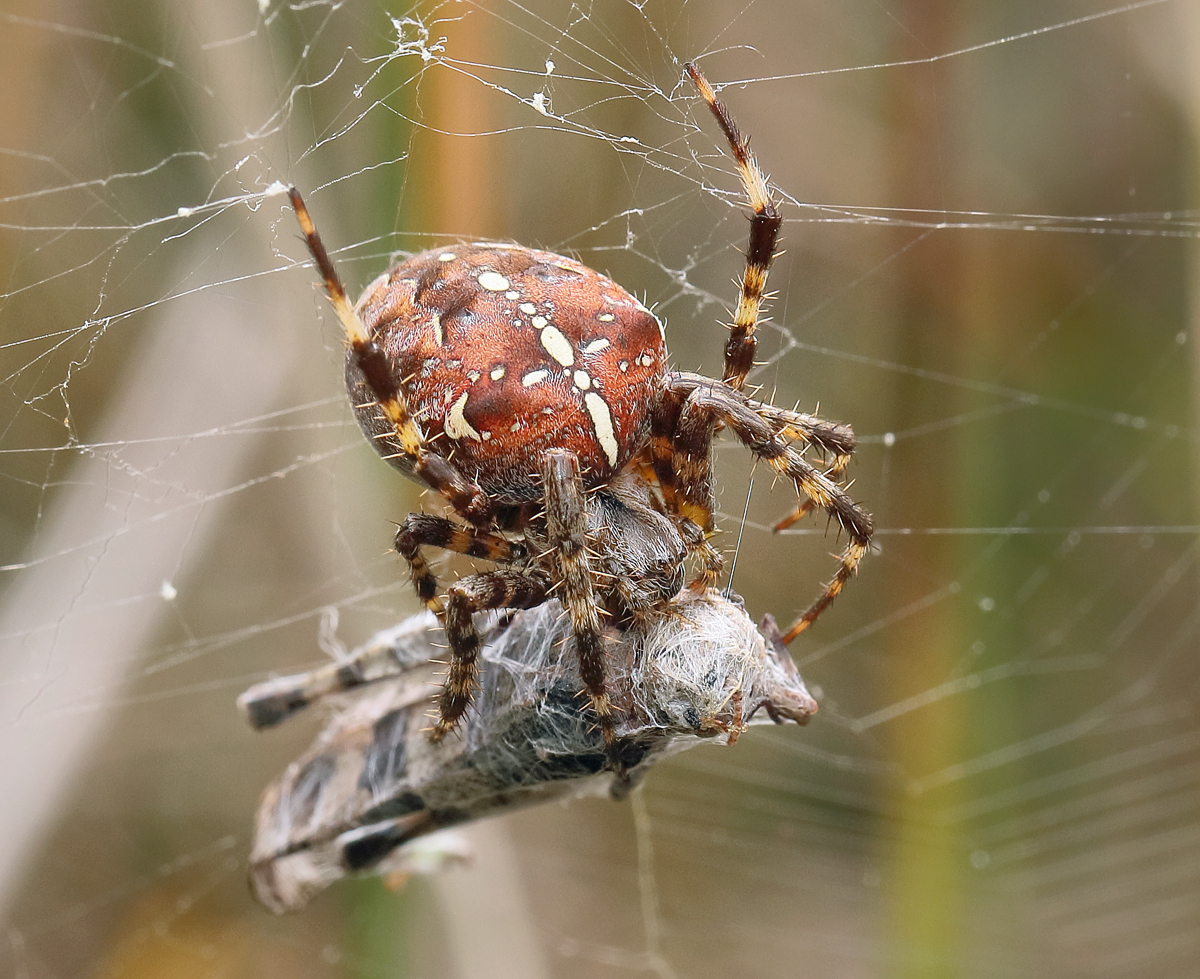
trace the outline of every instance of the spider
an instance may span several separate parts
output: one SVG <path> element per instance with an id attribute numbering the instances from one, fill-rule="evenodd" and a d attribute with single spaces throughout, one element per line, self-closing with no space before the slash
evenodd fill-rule
<path id="1" fill-rule="evenodd" d="M 460 519 L 414 512 L 399 525 L 394 548 L 407 561 L 418 598 L 443 621 L 451 658 L 430 738 L 440 740 L 455 727 L 473 700 L 480 640 L 471 616 L 483 610 L 531 608 L 557 596 L 569 616 L 583 684 L 605 742 L 612 750 L 616 709 L 606 688 L 603 616 L 616 626 L 644 622 L 679 593 L 689 557 L 697 561 L 696 590 L 715 584 L 724 560 L 712 543 L 715 504 L 710 457 L 715 433 L 726 427 L 780 476 L 794 483 L 801 501 L 777 530 L 820 507 L 849 535 L 835 574 L 817 599 L 782 638 L 788 643 L 815 620 L 853 576 L 870 543 L 872 519 L 838 486 L 856 444 L 851 428 L 754 400 L 743 392 L 757 350 L 755 333 L 782 220 L 749 147 L 726 107 L 694 63 L 684 66 L 728 142 L 752 209 L 746 265 L 724 355 L 723 379 L 668 369 L 663 324 L 620 285 L 570 258 L 509 243 L 470 243 L 427 251 L 397 264 L 373 282 L 353 307 L 297 189 L 288 191 L 292 205 L 347 341 L 346 381 L 354 413 L 363 431 L 390 464 L 442 496 Z M 502 567 L 461 578 L 443 597 L 422 551 L 428 546 L 489 560 Z M 823 472 L 802 456 L 811 445 L 833 461 Z"/>

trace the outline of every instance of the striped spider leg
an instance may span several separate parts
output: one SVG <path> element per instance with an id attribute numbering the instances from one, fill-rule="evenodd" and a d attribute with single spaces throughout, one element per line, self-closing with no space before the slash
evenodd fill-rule
<path id="1" fill-rule="evenodd" d="M 789 643 L 824 611 L 855 572 L 869 545 L 873 521 L 839 486 L 856 444 L 851 427 L 749 399 L 742 394 L 757 348 L 756 332 L 763 304 L 768 273 L 782 221 L 763 174 L 727 107 L 694 64 L 684 66 L 727 139 L 752 210 L 745 268 L 724 357 L 723 387 L 695 373 L 669 372 L 665 380 L 665 392 L 652 417 L 651 439 L 643 455 L 642 467 L 658 484 L 666 510 L 676 518 L 702 570 L 693 584 L 697 588 L 712 587 L 723 568 L 723 558 L 709 540 L 713 534 L 715 500 L 711 476 L 711 442 L 717 432 L 729 426 L 745 445 L 793 483 L 802 501 L 774 527 L 781 531 L 817 508 L 826 510 L 851 539 L 838 558 L 839 568 L 818 599 L 782 637 Z M 803 450 L 810 445 L 833 457 L 831 465 L 822 473 L 803 458 Z"/>

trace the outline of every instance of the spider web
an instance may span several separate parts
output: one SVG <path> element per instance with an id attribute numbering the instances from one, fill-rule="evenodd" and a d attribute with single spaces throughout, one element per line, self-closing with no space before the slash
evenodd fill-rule
<path id="1" fill-rule="evenodd" d="M 183 974 L 725 976 L 732 974 L 1189 976 L 1200 949 L 1200 731 L 1196 728 L 1197 554 L 1192 143 L 1198 113 L 1194 7 L 1179 2 L 1013 4 L 760 2 L 435 2 L 399 6 L 261 2 L 9 8 L 0 35 L 7 92 L 0 187 L 3 602 L 0 886 L 8 923 L 0 958 L 12 976 Z M 716 374 L 747 227 L 736 175 L 708 116 L 682 78 L 682 62 L 697 58 L 753 141 L 786 216 L 754 383 L 776 402 L 852 423 L 860 437 L 851 493 L 876 515 L 878 551 L 793 653 L 823 709 L 808 729 L 753 730 L 732 749 L 699 749 L 661 767 L 627 805 L 598 800 L 516 814 L 474 829 L 475 866 L 389 892 L 372 880 L 336 888 L 296 918 L 275 920 L 252 904 L 244 885 L 251 816 L 261 788 L 312 740 L 315 720 L 254 736 L 233 711 L 237 692 L 274 672 L 310 668 L 416 608 L 389 543 L 391 521 L 421 502 L 363 443 L 340 390 L 342 347 L 280 189 L 298 184 L 352 292 L 369 282 L 395 254 L 462 238 L 504 238 L 571 253 L 628 286 L 665 318 L 675 366 Z M 820 520 L 772 535 L 792 498 L 729 440 L 717 453 L 722 540 L 751 614 L 794 615 L 833 571 L 834 536 Z"/>

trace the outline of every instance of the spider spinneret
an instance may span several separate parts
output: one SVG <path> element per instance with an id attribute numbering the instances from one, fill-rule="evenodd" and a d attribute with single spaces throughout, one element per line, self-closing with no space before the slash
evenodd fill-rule
<path id="1" fill-rule="evenodd" d="M 474 243 L 427 251 L 398 264 L 371 284 L 353 307 L 297 190 L 289 197 L 347 340 L 346 382 L 356 418 L 379 452 L 396 468 L 440 494 L 464 522 L 421 512 L 408 515 L 396 534 L 396 550 L 407 561 L 418 596 L 443 622 L 452 657 L 431 736 L 436 741 L 451 731 L 472 702 L 480 643 L 472 618 L 479 610 L 532 608 L 557 596 L 569 617 L 580 673 L 615 769 L 615 715 L 619 709 L 605 683 L 605 638 L 601 615 L 617 626 L 644 625 L 667 609 L 684 582 L 684 565 L 690 556 L 701 566 L 693 587 L 703 590 L 717 582 L 724 560 L 709 540 L 715 530 L 711 458 L 714 435 L 726 427 L 759 458 L 794 485 L 801 500 L 777 530 L 820 507 L 849 537 L 834 577 L 781 640 L 788 643 L 815 620 L 853 576 L 870 543 L 872 520 L 838 485 L 856 445 L 850 427 L 754 400 L 741 392 L 754 362 L 756 330 L 781 221 L 763 176 L 725 105 L 696 67 L 684 66 L 728 141 L 753 211 L 745 269 L 726 351 L 722 380 L 668 369 L 663 327 L 653 314 L 615 282 L 570 258 L 510 244 Z M 502 567 L 466 576 L 448 588 L 444 601 L 423 552 L 429 546 L 490 560 Z M 803 457 L 809 446 L 833 460 L 823 472 Z"/>

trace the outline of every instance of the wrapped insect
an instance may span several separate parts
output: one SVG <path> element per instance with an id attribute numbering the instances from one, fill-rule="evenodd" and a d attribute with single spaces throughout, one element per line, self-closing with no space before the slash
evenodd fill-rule
<path id="1" fill-rule="evenodd" d="M 570 621 L 556 601 L 489 621 L 483 632 L 481 691 L 465 722 L 439 742 L 427 737 L 436 709 L 445 639 L 437 620 L 428 611 L 381 633 L 343 661 L 303 675 L 275 679 L 249 689 L 238 701 L 253 727 L 269 727 L 322 699 L 334 704 L 333 716 L 312 747 L 266 790 L 258 812 L 250 878 L 257 898 L 274 912 L 294 911 L 336 880 L 352 873 L 387 874 L 429 861 L 421 839 L 447 827 L 540 802 L 603 791 L 619 799 L 659 760 L 704 741 L 731 745 L 752 720 L 805 723 L 817 709 L 768 616 L 760 633 L 741 607 L 715 591 L 685 591 L 646 624 L 607 632 L 606 662 L 618 719 L 611 748 L 582 700 Z"/>

